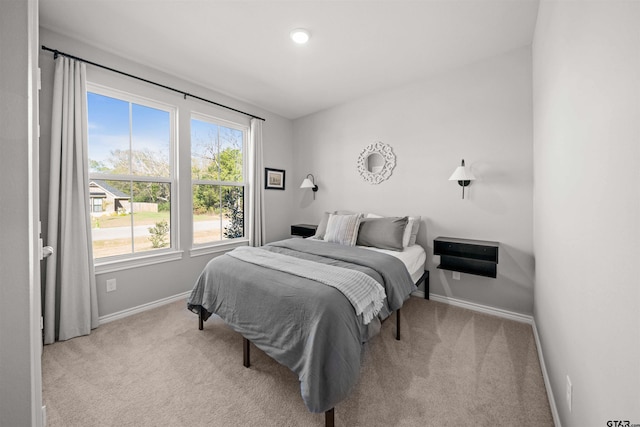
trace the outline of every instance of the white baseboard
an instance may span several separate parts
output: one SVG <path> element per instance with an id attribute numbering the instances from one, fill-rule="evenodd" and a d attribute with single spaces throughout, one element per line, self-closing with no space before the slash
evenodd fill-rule
<path id="1" fill-rule="evenodd" d="M 415 291 L 410 294 L 413 296 L 424 298 L 425 294 L 424 291 L 418 290 Z"/>
<path id="2" fill-rule="evenodd" d="M 533 317 L 531 316 L 502 309 L 488 306 L 458 299 L 434 294 L 430 292 L 429 297 L 432 300 L 452 305 L 487 314 L 507 319 L 529 324 L 533 324 Z M 417 296 L 419 292 L 424 298 L 424 292 L 420 291 L 417 291 L 412 294 Z"/>
<path id="3" fill-rule="evenodd" d="M 560 419 L 557 407 L 555 402 L 556 402 L 552 389 L 545 363 L 541 344 L 538 333 L 537 327 L 534 319 L 532 325 L 533 333 L 540 363 L 540 365 L 549 402 L 550 407 L 554 423 L 556 427 L 561 427 Z"/>
<path id="4" fill-rule="evenodd" d="M 191 291 L 186 292 L 145 304 L 127 309 L 107 315 L 99 317 L 99 323 L 100 325 L 120 319 L 158 307 L 183 299 L 185 299 L 190 295 Z"/>

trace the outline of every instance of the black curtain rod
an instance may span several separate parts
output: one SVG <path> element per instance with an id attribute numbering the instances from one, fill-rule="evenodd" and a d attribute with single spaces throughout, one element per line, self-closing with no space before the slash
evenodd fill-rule
<path id="1" fill-rule="evenodd" d="M 90 61 L 53 49 L 47 47 L 42 44 L 41 48 L 46 51 L 53 52 L 55 58 L 60 55 L 73 59 L 116 73 L 154 85 L 183 95 L 186 100 L 187 95 L 192 98 L 212 104 L 250 117 L 264 121 L 266 121 L 266 119 L 260 117 L 210 100 L 203 98 L 175 88 L 158 83 L 118 70 Z"/>

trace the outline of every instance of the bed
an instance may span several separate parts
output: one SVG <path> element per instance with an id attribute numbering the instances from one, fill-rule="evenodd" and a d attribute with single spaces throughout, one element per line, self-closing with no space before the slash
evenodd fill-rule
<path id="1" fill-rule="evenodd" d="M 198 278 L 188 301 L 188 309 L 199 315 L 199 328 L 214 313 L 222 318 L 228 326 L 243 336 L 244 366 L 249 367 L 249 346 L 251 342 L 271 357 L 298 375 L 302 399 L 310 412 L 325 413 L 325 425 L 333 425 L 334 406 L 347 397 L 359 376 L 363 344 L 379 333 L 381 323 L 397 311 L 396 338 L 400 339 L 399 309 L 425 277 L 424 270 L 425 252 L 418 244 L 395 251 L 371 246 L 348 245 L 316 238 L 306 239 L 294 238 L 268 244 L 259 248 L 241 247 L 211 260 Z M 354 301 L 353 292 L 365 295 L 365 302 Z M 345 284 L 333 284 L 335 276 L 343 276 Z M 340 286 L 357 286 L 362 288 L 345 290 Z M 378 288 L 382 290 L 382 295 L 375 295 Z"/>

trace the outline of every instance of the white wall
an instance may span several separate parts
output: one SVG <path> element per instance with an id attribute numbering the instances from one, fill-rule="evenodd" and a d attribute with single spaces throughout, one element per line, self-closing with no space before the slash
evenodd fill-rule
<path id="1" fill-rule="evenodd" d="M 180 193 L 180 245 L 184 252 L 182 260 L 97 275 L 99 315 L 105 316 L 182 293 L 191 289 L 198 275 L 212 255 L 191 257 L 189 253 L 191 231 L 190 182 L 182 179 L 179 184 Z M 182 90 L 267 119 L 263 124 L 264 166 L 292 171 L 292 121 L 254 106 L 115 55 L 54 32 L 41 28 L 41 42 L 45 46 Z M 191 110 L 249 125 L 248 117 L 189 98 L 184 101 L 183 96 L 88 65 L 87 72 L 89 81 L 129 91 L 134 94 L 171 103 L 178 107 L 180 168 L 190 170 L 189 123 Z M 54 62 L 51 52 L 41 51 L 40 58 L 42 71 L 41 122 L 42 126 L 41 153 L 41 179 L 43 191 L 41 197 L 41 212 L 45 220 L 47 213 L 51 109 Z M 287 176 L 286 191 L 265 191 L 266 231 L 267 242 L 288 237 L 291 220 L 290 206 L 294 195 L 289 175 Z M 117 288 L 115 292 L 106 293 L 106 279 L 117 279 Z"/>
<path id="2" fill-rule="evenodd" d="M 558 412 L 563 426 L 605 426 L 608 420 L 627 420 L 640 424 L 640 286 L 638 276 L 638 262 L 640 258 L 640 192 L 637 186 L 640 176 L 640 2 L 544 1 L 540 6 L 533 51 L 534 113 L 534 230 L 536 266 L 535 319 Z M 572 412 L 565 399 L 565 387 L 567 374 L 573 385 Z"/>
<path id="3" fill-rule="evenodd" d="M 530 315 L 532 311 L 534 270 L 532 242 L 532 159 L 531 50 L 524 48 L 391 91 L 377 94 L 294 121 L 294 184 L 299 184 L 307 173 L 315 174 L 319 188 L 314 202 L 310 191 L 298 189 L 294 196 L 296 221 L 317 223 L 322 211 L 341 209 L 390 215 L 420 215 L 424 218 L 418 240 L 427 251 L 427 266 L 431 273 L 431 292 L 437 294 Z M 454 281 L 450 272 L 436 269 L 440 256 L 433 257 L 433 238 L 443 236 L 500 241 L 498 279 L 462 274 L 461 281 Z M 396 156 L 396 166 L 390 179 L 378 185 L 367 184 L 357 172 L 356 162 L 361 151 L 375 140 L 390 144 Z M 461 200 L 461 186 L 447 180 L 463 157 L 478 179 L 466 190 L 465 199 Z"/>
<path id="4" fill-rule="evenodd" d="M 32 213 L 37 210 L 37 186 L 32 178 L 37 167 L 36 157 L 31 155 L 37 146 L 35 131 L 35 69 L 34 59 L 38 57 L 33 51 L 37 43 L 37 1 L 0 1 L 0 171 L 2 178 L 0 192 L 0 427 L 37 425 L 41 420 L 41 385 L 39 327 L 38 259 L 37 250 L 37 214 Z"/>

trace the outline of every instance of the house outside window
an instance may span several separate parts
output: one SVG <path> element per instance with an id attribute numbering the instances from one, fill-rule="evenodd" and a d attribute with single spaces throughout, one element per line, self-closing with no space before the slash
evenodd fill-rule
<path id="1" fill-rule="evenodd" d="M 130 197 L 126 194 L 114 187 L 109 185 L 105 180 L 90 180 L 90 211 L 93 216 L 101 216 L 121 212 L 125 210 L 125 206 L 129 206 Z"/>
<path id="2" fill-rule="evenodd" d="M 193 246 L 210 245 L 246 237 L 244 220 L 246 185 L 246 152 L 248 129 L 240 125 L 199 114 L 191 114 L 191 164 L 193 231 Z"/>
<path id="3" fill-rule="evenodd" d="M 166 250 L 177 246 L 173 231 L 173 212 L 176 208 L 172 202 L 172 190 L 176 188 L 174 154 L 176 150 L 175 124 L 176 116 L 175 107 L 89 83 L 87 92 L 88 110 L 88 148 L 90 188 L 90 210 L 92 214 L 92 233 L 93 251 L 95 260 L 126 259 L 135 257 L 142 253 Z"/>

